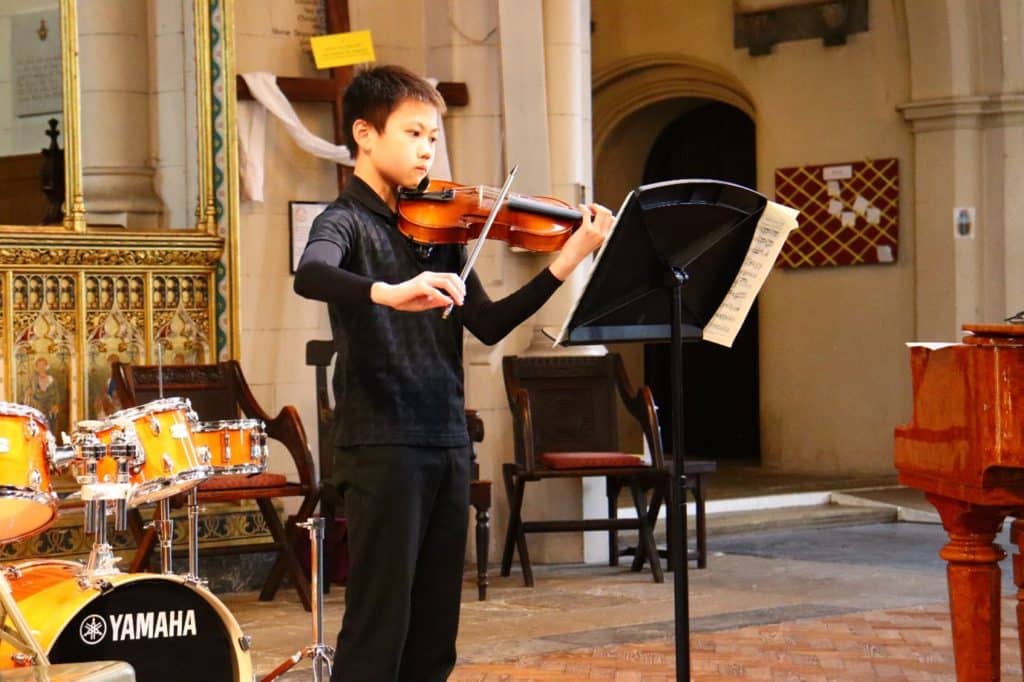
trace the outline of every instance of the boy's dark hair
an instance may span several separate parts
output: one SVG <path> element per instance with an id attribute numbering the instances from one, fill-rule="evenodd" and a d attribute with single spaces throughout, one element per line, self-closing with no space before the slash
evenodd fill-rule
<path id="1" fill-rule="evenodd" d="M 357 74 L 347 87 L 342 99 L 343 127 L 346 138 L 345 143 L 354 159 L 357 153 L 357 146 L 352 137 L 352 126 L 357 119 L 366 120 L 377 132 L 382 132 L 389 116 L 403 101 L 411 99 L 433 104 L 441 114 L 445 111 L 445 104 L 437 90 L 427 81 L 406 68 L 395 65 L 384 65 L 367 69 Z"/>

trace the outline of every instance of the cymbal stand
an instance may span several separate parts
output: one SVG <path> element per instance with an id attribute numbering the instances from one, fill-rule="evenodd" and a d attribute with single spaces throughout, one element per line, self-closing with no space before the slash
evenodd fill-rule
<path id="1" fill-rule="evenodd" d="M 270 682 L 286 672 L 304 658 L 313 659 L 313 682 L 324 682 L 330 678 L 334 655 L 334 648 L 325 644 L 323 640 L 323 604 L 324 594 L 322 581 L 323 571 L 323 560 L 324 518 L 318 515 L 312 515 L 308 520 L 297 525 L 309 530 L 311 549 L 311 582 L 313 631 L 314 643 L 304 647 L 280 664 L 267 676 L 262 678 L 261 682 Z M 323 674 L 326 667 L 326 678 Z"/>

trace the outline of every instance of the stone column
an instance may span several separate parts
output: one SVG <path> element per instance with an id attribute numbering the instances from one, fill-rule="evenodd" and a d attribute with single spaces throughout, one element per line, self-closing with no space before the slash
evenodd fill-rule
<path id="1" fill-rule="evenodd" d="M 940 2 L 912 0 L 906 4 L 913 100 L 899 107 L 915 135 L 915 232 L 916 338 L 923 340 L 959 339 L 963 322 L 995 322 L 1024 308 L 1024 274 L 1018 266 L 1024 254 L 1024 232 L 1020 217 L 1024 202 L 1020 189 L 1024 174 L 1024 73 L 1022 30 L 1019 20 L 1024 1 L 974 5 L 951 0 Z M 959 207 L 973 207 L 976 215 L 969 237 L 957 234 L 954 213 Z"/>
<path id="2" fill-rule="evenodd" d="M 543 25 L 551 194 L 573 205 L 593 199 L 591 112 L 590 17 L 589 3 L 582 0 L 543 0 Z M 573 353 L 605 353 L 604 347 L 594 347 L 552 350 L 550 337 L 543 330 L 558 331 L 585 283 L 588 269 L 584 263 L 569 279 L 535 317 L 529 346 L 526 352 L 530 354 Z M 540 255 L 534 269 L 540 269 L 552 257 Z"/>
<path id="3" fill-rule="evenodd" d="M 87 223 L 137 228 L 158 227 L 162 205 L 154 190 L 150 137 L 149 36 L 148 3 L 131 0 L 79 0 L 79 41 L 80 51 L 83 187 Z"/>

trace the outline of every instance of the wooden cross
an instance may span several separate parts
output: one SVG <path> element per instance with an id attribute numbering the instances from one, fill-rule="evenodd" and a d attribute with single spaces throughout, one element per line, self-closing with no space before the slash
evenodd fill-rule
<path id="1" fill-rule="evenodd" d="M 346 137 L 342 120 L 342 95 L 353 74 L 353 66 L 330 68 L 330 78 L 277 77 L 276 82 L 290 102 L 318 102 L 332 104 L 334 139 L 336 144 L 344 144 Z M 347 0 L 325 0 L 327 27 L 330 34 L 350 31 L 348 4 Z M 468 102 L 468 88 L 464 82 L 440 82 L 437 87 L 447 106 L 465 106 Z M 253 99 L 244 79 L 239 75 L 236 79 L 236 91 L 239 99 Z M 346 168 L 339 164 L 337 168 L 338 187 L 340 191 L 344 185 Z"/>

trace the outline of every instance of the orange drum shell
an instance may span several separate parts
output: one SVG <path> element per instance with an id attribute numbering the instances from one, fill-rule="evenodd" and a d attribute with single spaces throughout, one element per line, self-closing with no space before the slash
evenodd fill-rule
<path id="1" fill-rule="evenodd" d="M 132 504 L 139 504 L 156 500 L 186 491 L 208 477 L 213 472 L 208 464 L 201 461 L 194 443 L 188 411 L 185 407 L 153 409 L 148 411 L 145 405 L 130 410 L 136 438 L 144 453 L 142 466 L 130 473 L 130 483 L 135 486 L 132 497 Z M 112 457 L 106 456 L 99 461 L 97 467 L 97 481 L 102 482 L 116 482 L 117 464 Z M 108 446 L 114 434 L 122 428 L 113 422 L 125 420 L 116 413 L 110 417 L 110 424 L 105 428 L 96 432 L 97 439 Z M 158 429 L 153 428 L 154 423 L 158 425 Z"/>
<path id="2" fill-rule="evenodd" d="M 32 408 L 11 403 L 0 403 L 0 511 L 0 542 L 11 541 L 37 534 L 53 523 L 57 514 L 57 499 L 52 487 L 50 472 L 50 456 L 53 442 L 44 416 Z M 36 430 L 32 436 L 29 430 Z"/>
<path id="3" fill-rule="evenodd" d="M 261 420 L 247 420 L 200 422 L 193 431 L 193 439 L 197 448 L 207 448 L 210 455 L 210 463 L 216 475 L 243 474 L 259 474 L 266 468 L 266 435 Z"/>

